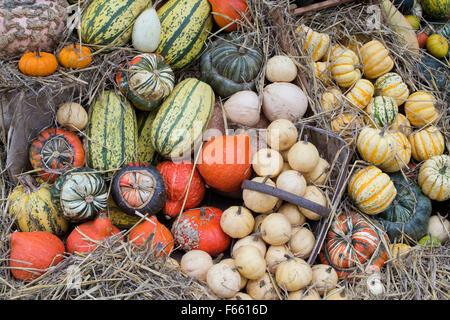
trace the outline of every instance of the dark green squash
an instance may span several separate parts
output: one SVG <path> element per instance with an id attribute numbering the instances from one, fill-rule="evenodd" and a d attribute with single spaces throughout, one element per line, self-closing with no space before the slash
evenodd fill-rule
<path id="1" fill-rule="evenodd" d="M 414 240 L 418 240 L 426 235 L 428 224 L 432 209 L 432 205 L 430 199 L 423 194 L 420 188 L 416 183 L 409 179 L 405 180 L 401 173 L 390 174 L 391 181 L 392 180 L 397 191 L 397 194 L 392 203 L 387 210 L 373 217 L 382 224 L 391 242 L 400 241 L 403 233 Z"/>
<path id="2" fill-rule="evenodd" d="M 200 62 L 201 81 L 208 83 L 213 89 L 215 93 L 222 97 L 227 97 L 239 91 L 248 90 L 255 90 L 257 79 L 263 64 L 263 56 L 261 50 L 256 46 L 252 40 L 247 37 L 241 36 L 235 33 L 231 33 L 224 39 L 219 39 L 213 42 L 201 57 Z"/>

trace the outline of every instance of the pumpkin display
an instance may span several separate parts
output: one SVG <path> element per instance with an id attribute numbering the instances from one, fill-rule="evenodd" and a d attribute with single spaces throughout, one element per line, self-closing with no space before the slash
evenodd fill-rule
<path id="1" fill-rule="evenodd" d="M 235 251 L 234 256 L 235 264 L 236 268 L 241 275 L 250 280 L 258 279 L 263 276 L 266 270 L 266 262 L 263 255 L 261 253 L 256 247 L 250 245 L 246 245 L 241 247 Z"/>
<path id="2" fill-rule="evenodd" d="M 259 278 L 255 279 L 248 280 L 246 287 L 246 292 L 255 300 L 277 300 L 278 296 L 272 280 L 268 272 L 265 272 L 263 276 Z"/>
<path id="3" fill-rule="evenodd" d="M 386 134 L 393 137 L 396 142 L 395 152 L 395 156 L 390 160 L 386 162 L 381 163 L 379 166 L 380 169 L 385 172 L 395 172 L 407 167 L 410 161 L 411 157 L 411 145 L 408 139 L 402 132 L 398 131 L 394 131 Z"/>
<path id="4" fill-rule="evenodd" d="M 242 206 L 232 206 L 223 211 L 220 221 L 220 225 L 223 231 L 232 238 L 242 238 L 249 235 L 253 231 L 254 223 L 255 223 L 254 218 L 250 210 Z"/>
<path id="5" fill-rule="evenodd" d="M 447 18 L 450 14 L 450 4 L 448 0 L 421 0 L 420 2 L 423 9 L 423 11 L 427 17 L 434 19 L 442 19 Z"/>
<path id="6" fill-rule="evenodd" d="M 290 149 L 294 145 L 298 138 L 298 131 L 294 124 L 290 121 L 286 119 L 278 119 L 271 122 L 267 128 L 266 135 L 267 144 L 273 149 L 280 151 L 284 151 Z"/>
<path id="7" fill-rule="evenodd" d="M 157 1 L 155 1 L 152 7 L 146 9 L 140 13 L 136 19 L 133 24 L 133 28 L 131 38 L 133 47 L 138 50 L 144 52 L 154 52 L 157 48 L 159 44 L 161 35 L 161 24 L 156 9 Z"/>
<path id="8" fill-rule="evenodd" d="M 43 231 L 36 231 L 32 232 L 13 232 L 11 235 L 10 242 L 11 252 L 9 258 L 9 267 L 14 278 L 23 281 L 29 281 L 34 279 L 45 273 L 49 268 L 57 265 L 63 260 L 65 249 L 63 242 L 56 236 L 50 233 Z"/>
<path id="9" fill-rule="evenodd" d="M 393 201 L 397 193 L 394 185 L 389 176 L 378 168 L 374 166 L 369 166 L 355 172 L 351 177 L 348 184 L 348 192 L 352 200 L 361 211 L 367 214 L 374 215 L 378 214 L 386 210 Z"/>
<path id="10" fill-rule="evenodd" d="M 366 127 L 361 130 L 358 136 L 357 143 L 357 148 L 359 153 L 364 160 L 368 162 L 377 166 L 383 163 L 390 161 L 395 157 L 395 153 L 396 143 L 393 137 L 389 135 L 385 134 L 384 130 L 374 128 Z"/>
<path id="11" fill-rule="evenodd" d="M 57 69 L 58 65 L 56 57 L 51 53 L 38 51 L 34 51 L 23 54 L 19 61 L 18 66 L 19 70 L 25 75 L 38 77 L 39 76 L 47 76 L 53 74 Z"/>
<path id="12" fill-rule="evenodd" d="M 346 97 L 352 106 L 356 107 L 360 109 L 364 109 L 371 101 L 375 91 L 374 85 L 369 80 L 365 79 L 360 79 L 356 81 L 352 88 L 346 95 Z"/>
<path id="13" fill-rule="evenodd" d="M 243 134 L 239 134 L 234 136 L 222 136 L 213 138 L 204 144 L 202 148 L 201 160 L 198 164 L 197 167 L 201 175 L 209 186 L 224 192 L 232 192 L 240 190 L 241 185 L 243 180 L 250 178 L 252 172 L 251 163 L 250 136 Z"/>
<path id="14" fill-rule="evenodd" d="M 150 216 L 141 223 L 132 229 L 128 235 L 128 241 L 140 248 L 145 249 L 151 249 L 154 255 L 158 257 L 161 257 L 165 255 L 170 256 L 174 249 L 175 243 L 174 238 L 171 232 L 165 225 L 161 224 L 155 216 Z"/>
<path id="15" fill-rule="evenodd" d="M 133 104 L 137 108 L 144 111 L 151 111 L 157 109 L 160 105 L 164 98 L 168 97 L 174 88 L 175 81 L 173 72 L 171 68 L 166 62 L 163 56 L 155 53 L 143 53 L 132 58 L 129 62 L 125 63 L 116 75 L 116 81 L 121 91 Z"/>
<path id="16" fill-rule="evenodd" d="M 360 215 L 353 212 L 341 214 L 335 218 L 330 227 L 325 238 L 325 242 L 319 255 L 319 260 L 322 264 L 329 265 L 336 271 L 339 279 L 345 278 L 355 272 L 361 264 L 365 266 L 365 270 L 380 270 L 384 266 L 384 262 L 388 259 L 388 249 L 382 241 L 375 227 L 370 224 Z"/>
<path id="17" fill-rule="evenodd" d="M 443 154 L 445 147 L 445 143 L 444 136 L 438 128 L 434 126 L 430 126 L 422 130 L 417 131 L 409 135 L 408 139 L 411 145 L 411 150 L 412 156 L 415 160 L 420 162 L 428 159 L 434 156 Z"/>
<path id="18" fill-rule="evenodd" d="M 118 207 L 126 213 L 133 215 L 137 210 L 142 214 L 148 214 L 152 215 L 157 213 L 164 207 L 167 195 L 165 182 L 159 170 L 155 167 L 149 164 L 138 162 L 131 162 L 119 171 L 112 180 L 111 189 L 111 193 L 114 200 Z"/>
<path id="19" fill-rule="evenodd" d="M 437 119 L 439 115 L 438 111 L 435 106 L 436 100 L 434 96 L 430 93 L 425 91 L 417 91 L 410 95 L 405 103 L 404 107 L 406 116 L 412 125 L 416 127 L 422 127 L 428 124 L 433 123 Z"/>
<path id="20" fill-rule="evenodd" d="M 268 81 L 273 82 L 291 82 L 296 78 L 297 74 L 297 68 L 293 60 L 289 57 L 285 55 L 274 55 L 267 60 L 265 71 L 265 76 Z"/>
<path id="21" fill-rule="evenodd" d="M 107 238 L 120 233 L 120 230 L 112 224 L 111 220 L 104 214 L 99 216 L 94 220 L 85 222 L 79 225 L 71 232 L 67 238 L 66 243 L 66 249 L 68 253 L 74 253 L 75 251 L 81 253 L 88 253 L 93 251 L 99 246 L 98 242 L 104 241 Z"/>
<path id="22" fill-rule="evenodd" d="M 287 260 L 280 263 L 276 270 L 275 275 L 275 279 L 277 284 L 282 288 L 290 292 L 299 290 L 304 288 L 310 284 L 312 280 L 312 269 L 305 260 L 295 257 L 288 256 Z"/>
<path id="23" fill-rule="evenodd" d="M 331 266 L 323 264 L 317 264 L 312 267 L 312 280 L 311 284 L 320 295 L 324 295 L 324 294 L 329 292 L 331 289 L 335 288 L 338 282 L 338 276 L 335 270 Z"/>
<path id="24" fill-rule="evenodd" d="M 3 1 L 0 5 L 0 56 L 3 58 L 11 57 L 25 53 L 38 47 L 43 51 L 52 52 L 63 38 L 68 16 L 67 1 L 42 0 L 22 1 L 15 1 L 9 0 Z"/>
<path id="25" fill-rule="evenodd" d="M 194 249 L 202 250 L 208 253 L 212 256 L 215 256 L 227 249 L 231 242 L 231 238 L 222 229 L 220 225 L 222 210 L 212 207 L 201 207 L 201 208 L 184 211 L 178 221 L 172 225 L 172 231 L 176 244 L 180 246 L 183 250 L 188 251 Z"/>
<path id="26" fill-rule="evenodd" d="M 380 96 L 387 96 L 392 97 L 398 106 L 402 105 L 409 96 L 409 89 L 408 87 L 400 75 L 394 72 L 389 72 L 377 78 L 374 84 L 375 91 L 375 95 Z"/>
<path id="27" fill-rule="evenodd" d="M 223 298 L 230 298 L 234 296 L 239 290 L 240 283 L 241 279 L 239 274 L 236 269 L 228 265 L 229 264 L 219 262 L 211 267 L 208 271 L 206 275 L 206 282 L 208 286 L 216 296 Z"/>
<path id="28" fill-rule="evenodd" d="M 20 230 L 23 232 L 44 231 L 59 236 L 65 234 L 69 227 L 68 221 L 64 218 L 63 214 L 59 211 L 57 206 L 51 195 L 51 185 L 45 182 L 39 185 L 36 182 L 31 176 L 27 175 L 19 178 L 20 183 L 13 189 L 8 199 L 10 203 L 8 209 L 9 214 L 14 217 Z"/>
<path id="29" fill-rule="evenodd" d="M 88 115 L 86 111 L 80 104 L 73 102 L 68 102 L 62 104 L 58 109 L 56 116 L 57 118 L 57 122 L 62 126 L 66 128 L 71 131 L 80 131 L 84 129 L 87 125 L 88 121 Z"/>
<path id="30" fill-rule="evenodd" d="M 159 163 L 156 167 L 159 171 L 164 179 L 166 190 L 166 200 L 163 209 L 163 214 L 169 218 L 173 218 L 179 215 L 182 209 L 185 210 L 194 208 L 200 204 L 204 197 L 206 189 L 205 188 L 205 184 L 197 168 L 194 168 L 194 164 L 184 162 L 176 163 L 169 161 L 164 161 Z"/>
<path id="31" fill-rule="evenodd" d="M 262 52 L 256 45 L 256 44 L 247 37 L 240 37 L 235 33 L 230 33 L 223 39 L 215 40 L 203 54 L 199 60 L 201 76 L 200 80 L 210 84 L 216 94 L 222 97 L 227 97 L 239 91 L 246 90 L 254 90 L 256 82 L 262 66 L 263 60 Z"/>
<path id="32" fill-rule="evenodd" d="M 30 162 L 33 168 L 42 170 L 40 174 L 41 178 L 52 183 L 55 181 L 59 174 L 76 167 L 80 167 L 84 165 L 85 159 L 85 153 L 81 142 L 77 135 L 67 130 L 56 128 L 50 128 L 41 132 L 30 145 L 29 154 Z"/>
<path id="33" fill-rule="evenodd" d="M 277 177 L 280 173 L 283 167 L 284 162 L 281 154 L 276 150 L 269 148 L 262 148 L 255 153 L 252 158 L 252 168 L 256 174 L 262 177 L 268 176 L 271 178 Z"/>
<path id="34" fill-rule="evenodd" d="M 366 109 L 367 114 L 368 114 L 372 121 L 374 121 L 377 126 L 381 128 L 388 127 L 394 122 L 397 116 L 398 112 L 398 107 L 395 101 L 392 97 L 384 96 L 376 96 L 371 100 Z"/>
<path id="35" fill-rule="evenodd" d="M 310 142 L 306 140 L 296 142 L 289 150 L 288 155 L 288 162 L 292 169 L 299 171 L 303 173 L 311 172 L 315 167 L 319 161 L 320 157 L 319 153 L 315 145 Z"/>
<path id="36" fill-rule="evenodd" d="M 344 49 L 338 56 L 333 58 L 330 62 L 330 70 L 333 78 L 340 87 L 344 88 L 348 88 L 358 80 L 360 79 L 361 75 L 361 71 L 355 67 L 359 65 L 359 59 L 357 55 L 352 50 L 348 49 Z"/>
<path id="37" fill-rule="evenodd" d="M 310 55 L 313 61 L 317 61 L 321 59 L 325 55 L 328 50 L 330 43 L 330 38 L 328 34 L 324 33 L 317 32 L 310 28 L 304 25 L 297 28 L 296 33 L 302 40 L 302 51 Z"/>
<path id="38" fill-rule="evenodd" d="M 360 113 L 352 112 L 345 112 L 340 114 L 331 120 L 331 128 L 334 133 L 340 136 L 352 147 L 355 143 L 357 139 L 358 133 L 364 125 L 364 121 L 363 117 L 358 114 Z"/>
<path id="39" fill-rule="evenodd" d="M 234 123 L 240 124 L 245 126 L 254 127 L 260 120 L 260 103 L 258 95 L 254 91 L 248 90 L 243 90 L 235 93 L 228 98 L 223 105 L 223 109 L 225 113 L 228 120 Z"/>
<path id="40" fill-rule="evenodd" d="M 426 160 L 421 166 L 419 170 L 418 183 L 424 194 L 432 200 L 443 201 L 450 199 L 450 156 L 446 155 L 437 155 L 439 156 L 434 156 Z"/>
<path id="41" fill-rule="evenodd" d="M 246 13 L 247 9 L 247 4 L 245 0 L 208 0 L 212 8 L 212 12 L 213 18 L 217 25 L 222 29 L 229 32 L 237 30 L 237 25 L 236 20 L 241 20 Z"/>
<path id="42" fill-rule="evenodd" d="M 385 46 L 380 41 L 376 40 L 372 40 L 364 44 L 360 49 L 360 54 L 362 59 L 363 69 L 363 73 L 366 78 L 370 80 L 375 79 L 391 71 L 394 66 L 394 62 Z"/>
<path id="43" fill-rule="evenodd" d="M 396 118 L 389 128 L 389 131 L 399 131 L 403 133 L 404 135 L 408 137 L 412 132 L 412 127 L 409 121 L 406 116 L 400 113 L 398 113 Z"/>
<path id="44" fill-rule="evenodd" d="M 213 265 L 213 261 L 211 256 L 205 251 L 199 250 L 194 249 L 183 254 L 181 258 L 180 265 L 181 271 L 191 277 L 198 279 L 202 281 L 206 281 L 206 276 L 208 271 Z"/>
<path id="45" fill-rule="evenodd" d="M 242 195 L 245 206 L 252 211 L 258 213 L 266 213 L 276 207 L 278 203 L 278 199 L 274 196 L 256 191 L 247 189 L 244 189 Z M 276 184 L 270 178 L 266 177 L 256 177 L 250 180 L 252 181 L 265 184 L 275 188 Z"/>
<path id="46" fill-rule="evenodd" d="M 420 188 L 415 182 L 408 178 L 407 181 L 401 173 L 390 174 L 390 179 L 394 184 L 397 194 L 389 207 L 384 211 L 373 217 L 382 224 L 391 242 L 401 242 L 403 234 L 416 241 L 422 238 L 426 233 L 432 208 L 430 199 L 421 192 Z"/>
<path id="47" fill-rule="evenodd" d="M 92 61 L 92 55 L 91 57 L 92 51 L 86 46 L 82 46 L 79 44 L 69 44 L 64 47 L 60 52 L 58 56 L 58 60 L 61 66 L 66 68 L 77 69 L 86 68 Z"/>

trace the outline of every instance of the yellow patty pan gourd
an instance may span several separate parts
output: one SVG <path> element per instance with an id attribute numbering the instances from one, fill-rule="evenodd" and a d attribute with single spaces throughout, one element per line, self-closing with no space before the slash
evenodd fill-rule
<path id="1" fill-rule="evenodd" d="M 396 142 L 392 136 L 386 134 L 385 131 L 376 128 L 366 127 L 361 130 L 361 131 L 358 137 L 357 142 L 357 148 L 359 153 L 364 160 L 372 164 L 377 166 L 383 163 L 387 163 L 393 159 L 395 155 L 396 146 Z"/>
<path id="2" fill-rule="evenodd" d="M 394 66 L 394 62 L 385 46 L 381 42 L 377 40 L 372 40 L 363 45 L 360 49 L 360 53 L 362 61 L 363 67 L 363 72 L 364 76 L 368 79 L 375 79 L 387 73 L 392 70 Z"/>
<path id="3" fill-rule="evenodd" d="M 411 145 L 406 135 L 399 131 L 392 132 L 388 132 L 387 135 L 393 137 L 396 142 L 395 154 L 394 158 L 379 165 L 380 169 L 385 172 L 395 172 L 400 170 L 408 165 L 410 161 L 411 157 Z"/>
<path id="4" fill-rule="evenodd" d="M 408 97 L 410 92 L 408 87 L 401 77 L 401 76 L 394 72 L 390 72 L 383 75 L 376 80 L 374 84 L 375 90 L 375 95 L 380 96 L 388 96 L 393 98 L 398 106 L 404 103 Z"/>
<path id="5" fill-rule="evenodd" d="M 424 162 L 420 168 L 418 178 L 418 183 L 421 188 L 423 193 L 433 200 L 440 201 L 444 201 L 450 199 L 450 156 L 446 155 L 441 155 L 437 156 L 434 156 Z"/>
<path id="6" fill-rule="evenodd" d="M 350 101 L 351 105 L 352 105 L 358 108 L 363 109 L 368 105 L 372 98 L 374 94 L 375 90 L 374 86 L 370 80 L 364 79 L 359 79 L 355 84 L 351 90 L 346 94 L 346 98 Z"/>
<path id="7" fill-rule="evenodd" d="M 445 141 L 443 135 L 438 128 L 434 126 L 431 126 L 421 130 L 413 133 L 408 136 L 408 139 L 411 145 L 412 149 L 412 157 L 417 161 L 423 161 L 435 156 L 443 154 L 445 146 Z"/>
<path id="8" fill-rule="evenodd" d="M 359 59 L 355 52 L 346 48 L 330 58 L 330 70 L 333 78 L 337 83 L 340 87 L 347 88 L 357 81 L 361 76 L 361 71 L 356 67 L 360 64 Z"/>
<path id="9" fill-rule="evenodd" d="M 328 34 L 317 32 L 310 28 L 302 24 L 296 31 L 297 35 L 301 35 L 303 42 L 303 46 L 302 48 L 304 52 L 310 54 L 313 60 L 313 61 L 317 61 L 321 59 L 325 55 L 328 50 L 330 42 L 330 38 Z"/>
<path id="10" fill-rule="evenodd" d="M 435 106 L 436 100 L 434 96 L 430 93 L 425 91 L 417 91 L 409 96 L 404 106 L 406 115 L 411 124 L 416 127 L 421 127 L 434 122 L 438 118 L 439 114 Z"/>

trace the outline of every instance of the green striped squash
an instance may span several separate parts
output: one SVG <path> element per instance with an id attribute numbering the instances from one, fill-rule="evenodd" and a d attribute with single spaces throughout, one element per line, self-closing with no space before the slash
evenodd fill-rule
<path id="1" fill-rule="evenodd" d="M 384 96 L 375 96 L 371 101 L 367 107 L 366 111 L 375 122 L 377 126 L 383 128 L 392 124 L 396 119 L 398 112 L 398 107 L 395 101 L 392 97 Z"/>
<path id="2" fill-rule="evenodd" d="M 211 87 L 207 84 L 197 79 L 191 78 L 187 78 L 177 84 L 172 92 L 163 103 L 157 113 L 151 128 L 150 138 L 156 151 L 165 158 L 178 158 L 192 152 L 195 143 L 201 139 L 204 132 L 207 128 L 212 116 L 215 102 L 215 96 Z"/>
<path id="3" fill-rule="evenodd" d="M 156 153 L 152 143 L 151 136 L 151 128 L 157 112 L 153 111 L 155 112 L 150 112 L 145 115 L 145 117 L 140 117 L 138 123 L 138 145 L 137 158 L 139 162 L 149 163 L 153 164 L 157 157 L 157 153 Z"/>
<path id="4" fill-rule="evenodd" d="M 79 31 L 82 42 L 92 45 L 103 46 L 122 46 L 130 41 L 132 33 L 132 27 L 135 20 L 141 12 L 152 5 L 151 0 L 93 0 L 85 10 L 82 15 L 81 25 Z"/>
<path id="5" fill-rule="evenodd" d="M 423 11 L 427 17 L 435 19 L 444 19 L 449 17 L 450 15 L 450 0 L 421 0 L 421 3 Z"/>
<path id="6" fill-rule="evenodd" d="M 213 19 L 211 13 L 211 7 L 208 0 L 192 0 L 188 1 L 180 0 L 168 0 L 157 12 L 160 19 L 161 27 L 161 36 L 159 45 L 155 52 L 162 55 L 174 71 L 178 71 L 188 66 L 196 60 L 203 48 L 209 33 L 212 29 L 213 23 Z"/>
<path id="7" fill-rule="evenodd" d="M 392 72 L 391 73 L 387 73 L 383 75 L 376 80 L 374 84 L 375 90 L 375 95 L 380 96 L 388 96 L 394 98 L 395 101 L 398 107 L 405 102 L 409 95 L 409 91 L 408 87 L 401 77 L 401 76 L 396 73 Z"/>
<path id="8" fill-rule="evenodd" d="M 91 168 L 104 171 L 113 170 L 117 169 L 123 165 L 132 161 L 136 158 L 137 140 L 137 123 L 135 111 L 130 102 L 121 98 L 118 94 L 111 90 L 106 90 L 98 96 L 97 96 L 90 109 L 86 143 L 85 147 L 86 153 L 87 165 Z"/>

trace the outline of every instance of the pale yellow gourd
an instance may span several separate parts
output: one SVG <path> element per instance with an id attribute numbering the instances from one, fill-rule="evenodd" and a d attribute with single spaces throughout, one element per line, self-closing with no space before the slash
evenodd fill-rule
<path id="1" fill-rule="evenodd" d="M 422 127 L 428 124 L 432 124 L 438 119 L 439 113 L 435 106 L 436 99 L 431 93 L 423 91 L 418 91 L 408 96 L 404 106 L 406 116 L 412 125 L 416 127 Z"/>
<path id="2" fill-rule="evenodd" d="M 368 162 L 377 166 L 381 164 L 392 160 L 395 155 L 395 151 L 396 143 L 391 136 L 387 135 L 384 131 L 375 128 L 365 127 L 360 131 L 357 141 L 357 148 L 359 153 L 364 160 Z"/>
<path id="3" fill-rule="evenodd" d="M 360 53 L 362 61 L 363 67 L 363 72 L 364 76 L 368 79 L 375 79 L 387 73 L 392 70 L 394 66 L 394 62 L 385 46 L 378 40 L 372 40 L 363 45 L 360 49 Z"/>
<path id="4" fill-rule="evenodd" d="M 430 126 L 424 129 L 414 132 L 407 137 L 411 145 L 411 150 L 412 156 L 415 160 L 420 162 L 428 159 L 434 156 L 443 154 L 445 147 L 445 143 L 444 136 L 438 128 L 434 126 Z"/>
<path id="5" fill-rule="evenodd" d="M 418 183 L 421 188 L 423 193 L 433 200 L 440 201 L 445 201 L 450 199 L 450 156 L 446 155 L 440 155 L 438 156 L 434 156 L 425 161 L 421 166 L 419 172 L 418 179 Z"/>
<path id="6" fill-rule="evenodd" d="M 317 32 L 310 28 L 304 25 L 302 25 L 296 29 L 296 34 L 301 37 L 302 43 L 302 48 L 304 52 L 308 54 L 312 57 L 313 61 L 318 61 L 325 55 L 328 50 L 330 43 L 330 38 L 328 34 L 324 33 Z"/>
<path id="7" fill-rule="evenodd" d="M 346 97 L 352 106 L 360 109 L 364 109 L 368 105 L 372 98 L 374 94 L 375 90 L 374 86 L 369 80 L 365 79 L 359 79 L 354 85 L 352 89 L 346 94 Z"/>
<path id="8" fill-rule="evenodd" d="M 390 172 L 395 172 L 407 167 L 410 161 L 411 157 L 411 145 L 408 139 L 402 132 L 398 131 L 393 131 L 386 134 L 393 137 L 396 143 L 395 154 L 394 158 L 390 160 L 379 165 L 379 167 L 382 171 L 392 173 Z"/>

